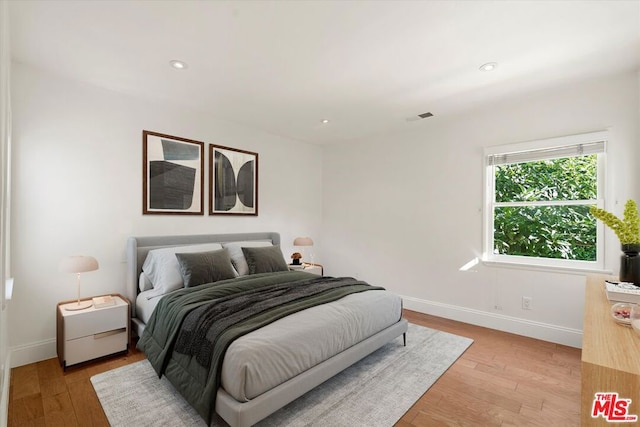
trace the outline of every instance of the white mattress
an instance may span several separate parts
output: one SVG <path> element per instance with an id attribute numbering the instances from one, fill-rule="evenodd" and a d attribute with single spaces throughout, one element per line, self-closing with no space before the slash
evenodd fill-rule
<path id="1" fill-rule="evenodd" d="M 233 342 L 227 350 L 222 367 L 222 387 L 239 402 L 252 399 L 393 324 L 401 318 L 402 301 L 400 297 L 387 291 L 367 291 L 349 295 L 339 300 L 318 306 L 293 314 L 246 335 Z"/>
<path id="2" fill-rule="evenodd" d="M 229 346 L 223 362 L 221 383 L 223 388 L 240 403 L 252 399 L 399 321 L 401 317 L 402 301 L 399 296 L 389 292 L 376 290 L 352 294 L 333 302 L 310 308 L 286 317 L 237 339 Z M 137 316 L 147 323 L 161 297 L 147 299 L 145 292 L 139 294 L 136 301 Z"/>

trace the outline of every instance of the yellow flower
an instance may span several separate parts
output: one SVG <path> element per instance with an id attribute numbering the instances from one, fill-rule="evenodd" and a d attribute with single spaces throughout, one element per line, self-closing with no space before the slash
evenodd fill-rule
<path id="1" fill-rule="evenodd" d="M 590 213 L 614 231 L 622 244 L 640 244 L 640 218 L 635 200 L 628 200 L 625 205 L 623 216 L 622 220 L 611 213 L 599 208 L 592 206 L 590 209 Z"/>

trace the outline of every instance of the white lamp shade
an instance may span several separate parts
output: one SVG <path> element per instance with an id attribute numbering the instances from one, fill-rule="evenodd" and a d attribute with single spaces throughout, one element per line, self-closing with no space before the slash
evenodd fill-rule
<path id="1" fill-rule="evenodd" d="M 79 273 L 97 270 L 99 267 L 98 261 L 94 257 L 88 256 L 70 256 L 61 260 L 59 268 L 61 272 L 70 273 Z"/>
<path id="2" fill-rule="evenodd" d="M 294 246 L 313 246 L 313 240 L 309 237 L 296 237 L 293 242 Z"/>

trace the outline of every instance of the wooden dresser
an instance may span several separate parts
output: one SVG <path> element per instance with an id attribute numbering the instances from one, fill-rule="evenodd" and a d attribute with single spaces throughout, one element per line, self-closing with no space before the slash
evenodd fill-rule
<path id="1" fill-rule="evenodd" d="M 581 426 L 611 426 L 603 417 L 591 418 L 591 412 L 596 392 L 617 392 L 620 398 L 633 399 L 628 412 L 638 416 L 640 420 L 640 337 L 629 327 L 618 325 L 612 318 L 610 314 L 611 305 L 608 301 L 604 288 L 604 280 L 611 276 L 597 275 L 587 275 L 585 300 L 582 351 L 581 376 Z M 629 423 L 625 425 L 640 425 L 639 420 L 638 424 Z"/>

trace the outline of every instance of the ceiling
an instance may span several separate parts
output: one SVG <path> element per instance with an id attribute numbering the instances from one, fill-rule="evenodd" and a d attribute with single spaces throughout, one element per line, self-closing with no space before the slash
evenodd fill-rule
<path id="1" fill-rule="evenodd" d="M 216 117 L 300 141 L 314 143 L 337 143 L 362 139 L 379 134 L 405 131 L 497 100 L 575 80 L 640 69 L 640 0 L 624 1 L 172 1 L 10 1 L 11 51 L 13 60 L 116 91 L 206 112 Z M 170 67 L 169 60 L 184 60 L 189 68 L 180 71 Z M 499 63 L 493 72 L 481 72 L 479 66 L 488 62 Z M 406 119 L 430 111 L 435 117 L 410 122 Z"/>

